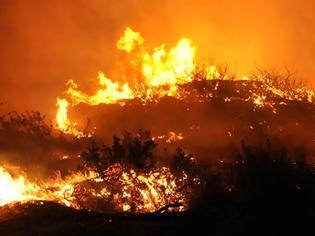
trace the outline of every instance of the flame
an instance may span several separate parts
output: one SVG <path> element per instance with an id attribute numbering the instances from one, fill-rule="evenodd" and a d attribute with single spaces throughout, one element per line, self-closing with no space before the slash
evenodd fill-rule
<path id="1" fill-rule="evenodd" d="M 117 43 L 117 48 L 126 52 L 129 53 L 133 50 L 134 50 L 137 45 L 141 45 L 144 43 L 144 39 L 142 37 L 140 33 L 134 31 L 129 27 L 128 26 L 125 30 L 124 35 L 121 37 Z"/>
<path id="2" fill-rule="evenodd" d="M 85 134 L 77 129 L 77 124 L 75 123 L 71 123 L 71 122 L 68 117 L 68 108 L 70 104 L 65 98 L 61 99 L 57 98 L 57 106 L 59 107 L 57 111 L 56 118 L 57 123 L 57 127 L 65 133 L 67 134 L 71 134 L 79 138 L 87 136 L 91 135 L 89 134 Z"/>
<path id="3" fill-rule="evenodd" d="M 121 175 L 120 181 L 122 186 L 123 191 L 122 194 L 117 196 L 116 204 L 124 211 L 128 211 L 132 210 L 136 212 L 151 212 L 156 211 L 167 205 L 175 203 L 182 203 L 178 210 L 184 210 L 187 206 L 187 196 L 181 191 L 188 177 L 183 171 L 181 178 L 177 178 L 171 173 L 170 168 L 162 167 L 147 173 L 139 174 L 133 169 L 124 171 Z"/>
<path id="4" fill-rule="evenodd" d="M 0 206 L 2 206 L 11 202 L 25 200 L 25 195 L 24 197 L 25 192 L 24 183 L 24 178 L 20 177 L 14 180 L 8 172 L 2 167 L 0 167 L 0 187 L 2 190 L 0 193 Z"/>
<path id="5" fill-rule="evenodd" d="M 71 97 L 72 107 L 80 103 L 85 103 L 89 105 L 107 104 L 111 104 L 115 103 L 120 100 L 129 99 L 134 98 L 133 91 L 129 88 L 128 83 L 126 83 L 120 87 L 118 82 L 113 82 L 108 78 L 106 77 L 104 73 L 100 72 L 98 74 L 99 83 L 102 88 L 97 90 L 96 94 L 90 96 L 80 91 L 74 81 L 70 80 L 68 83 L 69 88 L 66 93 Z"/>
<path id="6" fill-rule="evenodd" d="M 151 212 L 158 210 L 166 205 L 173 203 L 182 203 L 178 210 L 184 210 L 187 200 L 185 195 L 180 190 L 188 177 L 184 172 L 181 178 L 176 178 L 167 167 L 162 167 L 145 174 L 138 174 L 134 169 L 124 170 L 118 165 L 117 170 L 121 172 L 118 181 L 109 177 L 104 179 L 99 177 L 95 172 L 91 171 L 85 174 L 79 173 L 72 174 L 63 179 L 58 174 L 56 178 L 40 183 L 35 183 L 28 180 L 21 174 L 14 177 L 3 167 L 0 167 L 0 188 L 5 190 L 0 192 L 0 207 L 18 201 L 25 201 L 38 200 L 53 201 L 71 207 L 78 209 L 83 208 L 90 208 L 90 204 L 84 204 L 90 202 L 95 198 L 104 201 L 108 201 L 112 200 L 116 207 L 117 211 Z M 103 188 L 85 189 L 83 183 L 89 181 L 90 185 L 102 184 Z M 119 182 L 120 191 L 111 190 L 111 186 L 117 185 Z M 84 196 L 85 192 L 89 194 Z"/>
<path id="7" fill-rule="evenodd" d="M 68 114 L 67 116 L 69 103 L 66 99 L 61 99 L 57 98 L 57 104 L 59 108 L 58 108 L 56 116 L 56 120 L 59 128 L 62 130 L 66 131 L 70 125 L 71 123 L 69 119 L 68 118 Z"/>
<path id="8" fill-rule="evenodd" d="M 64 178 L 58 177 L 44 182 L 38 183 L 27 180 L 22 173 L 14 178 L 5 168 L 0 166 L 0 188 L 5 190 L 0 193 L 0 206 L 17 201 L 40 200 L 48 200 L 58 202 L 76 208 L 90 208 L 91 198 L 101 199 L 105 201 L 112 201 L 118 209 L 122 211 L 151 212 L 159 209 L 166 205 L 174 203 L 181 203 L 180 211 L 186 208 L 187 196 L 182 191 L 188 178 L 187 174 L 183 172 L 180 177 L 173 175 L 169 168 L 163 167 L 152 170 L 148 173 L 139 173 L 118 164 L 108 171 L 119 178 L 106 177 L 101 179 L 93 170 L 86 174 L 74 173 Z M 68 110 L 82 103 L 93 106 L 101 104 L 119 104 L 124 105 L 124 101 L 137 98 L 144 102 L 151 101 L 164 96 L 170 96 L 181 99 L 184 95 L 180 90 L 181 85 L 192 82 L 195 78 L 197 68 L 195 60 L 196 48 L 189 38 L 181 38 L 176 45 L 168 50 L 164 44 L 149 50 L 145 47 L 145 42 L 140 33 L 134 31 L 128 27 L 117 43 L 117 48 L 125 53 L 130 59 L 130 63 L 137 71 L 134 81 L 122 83 L 109 78 L 102 72 L 98 73 L 99 88 L 91 95 L 79 89 L 79 85 L 72 80 L 68 81 L 64 98 L 57 98 L 57 104 L 58 108 L 56 116 L 57 127 L 65 133 L 80 137 L 89 135 L 79 130 L 75 122 L 71 122 L 68 116 Z M 276 96 L 288 100 L 314 102 L 314 92 L 303 88 L 288 88 L 283 85 L 276 84 L 267 77 L 254 77 L 245 76 L 240 80 L 243 86 L 255 81 L 253 89 L 249 91 L 249 97 L 244 98 L 236 97 L 224 97 L 225 102 L 229 102 L 235 99 L 242 99 L 253 104 L 254 109 L 269 107 L 276 114 L 275 102 L 269 100 L 269 97 Z M 228 79 L 213 64 L 203 68 L 201 79 L 207 80 Z M 170 130 L 169 134 L 157 136 L 158 139 L 164 139 L 169 144 L 185 138 L 182 134 Z M 94 185 L 102 185 L 98 188 L 88 188 L 81 183 L 88 181 Z M 207 100 L 212 97 L 211 92 L 205 96 Z M 218 90 L 219 82 L 213 89 Z M 80 200 L 77 199 L 77 194 L 81 196 Z M 195 130 L 195 124 L 190 128 Z M 68 159 L 67 155 L 61 159 Z M 119 186 L 118 190 L 113 188 Z M 85 197 L 83 193 L 88 193 Z"/>
<path id="9" fill-rule="evenodd" d="M 56 117 L 57 127 L 66 133 L 70 133 L 78 137 L 82 137 L 87 135 L 79 131 L 76 124 L 71 122 L 67 115 L 68 108 L 76 106 L 80 103 L 84 103 L 89 105 L 110 104 L 118 103 L 124 105 L 126 100 L 135 99 L 140 99 L 144 104 L 148 101 L 155 101 L 164 96 L 171 96 L 180 99 L 184 99 L 187 93 L 180 90 L 180 85 L 188 83 L 198 79 L 207 80 L 223 80 L 231 78 L 220 71 L 213 65 L 206 66 L 199 72 L 195 57 L 197 49 L 189 38 L 182 37 L 176 45 L 168 50 L 164 44 L 150 50 L 146 48 L 144 39 L 139 32 L 135 32 L 131 28 L 127 27 L 123 35 L 119 39 L 116 45 L 118 49 L 125 53 L 131 66 L 137 71 L 135 75 L 131 76 L 122 75 L 122 78 L 135 78 L 130 83 L 126 82 L 122 84 L 105 76 L 103 72 L 98 73 L 99 88 L 94 95 L 90 95 L 81 91 L 76 83 L 72 80 L 68 81 L 66 94 L 67 98 L 57 99 L 58 109 Z M 234 97 L 233 96 L 224 98 L 225 103 L 240 99 L 247 102 L 252 102 L 254 109 L 269 108 L 275 113 L 277 113 L 276 105 L 280 105 L 272 101 L 268 98 L 278 97 L 288 101 L 303 101 L 313 103 L 315 94 L 314 92 L 303 87 L 294 88 L 284 82 L 271 79 L 275 76 L 267 73 L 259 76 L 244 76 L 239 79 L 244 87 L 253 82 L 256 90 L 250 89 L 248 98 Z M 212 98 L 214 94 L 210 93 L 206 95 L 206 99 Z M 214 91 L 218 90 L 219 83 L 214 87 Z M 284 76 L 280 73 L 276 78 Z"/>
<path id="10" fill-rule="evenodd" d="M 191 82 L 192 79 L 190 75 L 194 68 L 195 48 L 192 44 L 191 39 L 183 38 L 178 42 L 176 46 L 167 53 L 164 45 L 154 49 L 154 53 L 151 55 L 146 52 L 143 54 L 142 63 L 142 72 L 145 79 L 145 84 L 150 87 L 169 86 L 173 86 L 184 83 Z M 174 91 L 171 88 L 170 91 Z"/>
<path id="11" fill-rule="evenodd" d="M 73 197 L 71 197 L 74 190 L 75 183 L 81 182 L 94 177 L 95 173 L 92 172 L 87 175 L 80 174 L 74 174 L 64 179 L 61 178 L 60 175 L 52 180 L 46 182 L 38 183 L 34 183 L 28 180 L 21 174 L 15 177 L 12 176 L 5 168 L 0 166 L 0 188 L 6 191 L 1 191 L 0 196 L 0 206 L 2 206 L 13 202 L 20 201 L 39 200 L 43 200 L 54 201 L 63 204 L 67 206 L 78 207 L 72 203 Z"/>
<path id="12" fill-rule="evenodd" d="M 71 123 L 67 115 L 67 111 L 68 107 L 74 107 L 80 103 L 84 103 L 89 105 L 110 104 L 121 102 L 124 100 L 134 99 L 136 97 L 140 98 L 144 101 L 150 100 L 155 96 L 161 97 L 164 96 L 178 96 L 178 85 L 193 81 L 192 73 L 195 68 L 195 56 L 196 48 L 190 39 L 186 38 L 180 39 L 176 46 L 167 51 L 164 45 L 154 48 L 152 53 L 144 47 L 144 40 L 140 33 L 133 31 L 131 28 L 127 27 L 123 35 L 117 42 L 117 48 L 125 52 L 132 57 L 130 60 L 131 65 L 141 71 L 140 75 L 133 81 L 135 85 L 132 89 L 127 82 L 121 85 L 119 82 L 113 82 L 113 80 L 105 76 L 103 72 L 98 72 L 98 78 L 100 87 L 94 95 L 89 95 L 81 91 L 76 83 L 72 80 L 68 81 L 66 94 L 69 98 L 57 99 L 58 109 L 56 117 L 57 125 L 59 129 L 68 133 L 72 133 L 77 136 L 83 136 L 74 125 Z M 211 79 L 215 78 L 220 75 L 215 66 L 210 66 L 207 70 L 207 78 Z"/>

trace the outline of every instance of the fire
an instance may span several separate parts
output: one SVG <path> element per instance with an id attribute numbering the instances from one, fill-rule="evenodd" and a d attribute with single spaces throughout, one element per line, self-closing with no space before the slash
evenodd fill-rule
<path id="1" fill-rule="evenodd" d="M 2 206 L 11 202 L 25 200 L 25 195 L 24 197 L 25 191 L 24 178 L 21 176 L 18 178 L 14 180 L 11 176 L 4 168 L 0 167 L 0 188 L 6 191 L 1 191 L 0 196 L 0 206 Z"/>
<path id="2" fill-rule="evenodd" d="M 131 88 L 127 82 L 123 84 L 116 82 L 109 78 L 102 72 L 98 72 L 98 79 L 100 87 L 94 95 L 89 95 L 81 91 L 76 83 L 72 80 L 68 81 L 66 94 L 68 98 L 57 99 L 58 110 L 56 115 L 57 127 L 67 133 L 72 133 L 77 136 L 84 135 L 78 131 L 75 124 L 71 123 L 67 115 L 67 111 L 69 107 L 74 107 L 80 103 L 84 103 L 89 105 L 110 104 L 117 103 L 132 99 L 136 97 L 144 101 L 150 100 L 154 97 L 171 96 L 178 97 L 178 85 L 190 82 L 193 80 L 192 74 L 195 69 L 195 57 L 196 49 L 191 40 L 187 38 L 183 38 L 171 49 L 167 50 L 164 44 L 154 48 L 152 53 L 144 45 L 144 40 L 140 33 L 134 31 L 127 26 L 123 36 L 117 41 L 117 48 L 130 56 L 130 64 L 141 72 L 133 82 L 134 86 Z M 207 71 L 207 78 L 212 79 L 217 78 L 220 74 L 215 66 L 212 65 L 206 69 Z"/>
<path id="3" fill-rule="evenodd" d="M 159 135 L 156 137 L 152 137 L 152 140 L 156 140 L 157 139 L 161 140 L 165 139 L 165 142 L 168 143 L 173 143 L 184 139 L 184 137 L 182 133 L 178 133 L 177 135 L 177 133 L 173 131 L 170 131 L 166 134 L 168 135 Z"/>
<path id="4" fill-rule="evenodd" d="M 56 119 L 58 126 L 61 130 L 66 131 L 70 125 L 71 123 L 67 116 L 69 103 L 66 99 L 61 99 L 57 98 L 57 103 L 59 108 L 57 112 Z"/>
<path id="5" fill-rule="evenodd" d="M 53 201 L 76 209 L 85 208 L 89 209 L 91 207 L 88 203 L 93 201 L 94 198 L 104 201 L 112 201 L 118 211 L 149 212 L 156 211 L 166 205 L 176 202 L 181 204 L 178 210 L 183 210 L 186 205 L 186 197 L 180 190 L 188 179 L 185 173 L 179 179 L 172 175 L 169 169 L 165 167 L 154 170 L 146 174 L 138 174 L 134 169 L 124 170 L 118 166 L 119 171 L 122 171 L 118 180 L 114 180 L 109 177 L 104 179 L 100 178 L 95 172 L 91 171 L 84 175 L 80 173 L 73 174 L 63 179 L 59 176 L 46 182 L 36 183 L 29 181 L 21 174 L 14 177 L 4 168 L 0 166 L 0 188 L 5 190 L 0 193 L 0 206 L 12 203 L 18 201 L 25 201 L 38 200 Z M 104 187 L 98 188 L 83 187 L 85 181 L 89 181 L 90 185 L 96 186 L 100 184 Z M 111 186 L 118 185 L 120 186 L 119 192 L 111 190 Z M 88 192 L 87 196 L 83 195 Z"/>
<path id="6" fill-rule="evenodd" d="M 57 99 L 58 109 L 56 117 L 57 127 L 64 132 L 79 137 L 87 135 L 78 130 L 77 125 L 68 118 L 68 109 L 83 103 L 93 106 L 101 104 L 116 104 L 125 105 L 127 100 L 138 99 L 144 104 L 149 101 L 156 101 L 165 96 L 169 96 L 179 99 L 184 99 L 190 95 L 190 91 L 185 90 L 184 86 L 192 82 L 216 80 L 208 87 L 212 90 L 207 90 L 205 83 L 201 86 L 205 94 L 198 95 L 198 103 L 216 97 L 216 92 L 222 97 L 225 102 L 240 100 L 251 104 L 254 110 L 268 108 L 276 115 L 278 106 L 286 105 L 288 101 L 295 101 L 313 103 L 315 94 L 304 87 L 291 86 L 287 79 L 282 80 L 282 74 L 278 75 L 263 73 L 258 76 L 244 76 L 236 81 L 235 91 L 230 91 L 225 97 L 224 88 L 220 88 L 222 80 L 232 79 L 220 71 L 213 64 L 198 70 L 195 57 L 197 49 L 189 38 L 181 38 L 175 46 L 169 49 L 163 44 L 152 49 L 148 49 L 141 34 L 128 27 L 115 46 L 125 54 L 130 64 L 137 72 L 131 76 L 122 75 L 122 78 L 133 78 L 133 80 L 123 83 L 108 77 L 102 72 L 98 73 L 99 88 L 91 95 L 80 90 L 79 86 L 72 79 L 67 83 L 66 98 Z M 181 190 L 189 177 L 184 173 L 179 177 L 175 177 L 167 167 L 152 170 L 148 173 L 138 173 L 134 170 L 126 168 L 117 164 L 110 172 L 116 172 L 112 175 L 119 177 L 113 179 L 112 177 L 100 178 L 95 177 L 90 181 L 103 185 L 97 189 L 86 189 L 82 192 L 89 192 L 91 196 L 113 202 L 119 211 L 149 212 L 157 210 L 166 205 L 176 202 L 182 204 L 179 210 L 184 209 L 186 199 Z M 48 199 L 58 196 L 58 201 L 71 206 L 82 207 L 82 205 L 77 205 L 74 195 L 77 191 L 75 185 L 68 185 L 61 181 L 58 185 L 59 191 L 49 195 Z M 185 138 L 182 134 L 171 131 L 167 134 L 158 136 L 153 139 L 165 139 L 165 143 L 173 143 Z M 26 194 L 18 192 L 17 199 L 23 199 Z M 67 192 L 67 198 L 60 196 Z M 85 201 L 90 202 L 89 196 Z M 243 88 L 247 93 L 242 93 Z M 233 135 L 229 131 L 229 136 Z"/>
<path id="7" fill-rule="evenodd" d="M 151 212 L 156 211 L 165 206 L 176 203 L 180 203 L 179 210 L 184 210 L 187 206 L 187 196 L 179 190 L 183 188 L 188 177 L 184 172 L 181 178 L 176 178 L 167 167 L 162 167 L 145 174 L 139 174 L 134 170 L 132 169 L 124 171 L 119 179 L 123 192 L 117 195 L 115 202 L 120 209 L 124 211 L 145 212 Z"/>
<path id="8" fill-rule="evenodd" d="M 95 172 L 91 171 L 87 174 L 75 173 L 63 179 L 59 177 L 45 182 L 37 183 L 29 181 L 22 175 L 14 177 L 4 168 L 0 166 L 0 188 L 7 190 L 0 193 L 0 206 L 17 201 L 40 200 L 52 200 L 76 208 L 90 208 L 91 198 L 95 198 L 114 203 L 118 211 L 147 212 L 156 211 L 167 205 L 180 202 L 179 210 L 183 210 L 186 206 L 187 196 L 182 192 L 189 177 L 185 172 L 181 173 L 180 177 L 173 174 L 169 168 L 165 167 L 156 168 L 148 173 L 141 173 L 117 163 L 112 169 L 106 171 L 112 175 L 100 178 Z M 91 95 L 83 92 L 73 80 L 67 82 L 66 98 L 57 98 L 57 104 L 58 108 L 56 116 L 57 127 L 65 133 L 73 135 L 80 138 L 91 134 L 86 134 L 79 130 L 75 122 L 71 122 L 68 116 L 68 109 L 83 103 L 93 106 L 101 104 L 124 104 L 126 100 L 139 99 L 144 103 L 148 101 L 155 101 L 161 97 L 168 96 L 179 98 L 186 96 L 185 91 L 181 91 L 181 86 L 193 82 L 198 71 L 195 58 L 196 48 L 189 38 L 181 38 L 176 45 L 168 50 L 164 44 L 149 50 L 145 47 L 145 42 L 140 33 L 134 31 L 128 27 L 117 43 L 117 48 L 125 53 L 130 59 L 130 63 L 138 72 L 133 81 L 122 83 L 109 78 L 102 72 L 98 73 L 99 88 Z M 245 97 L 225 97 L 223 101 L 241 100 L 252 103 L 254 109 L 269 107 L 276 114 L 276 103 L 270 97 L 279 97 L 286 101 L 303 101 L 312 103 L 314 99 L 314 92 L 306 89 L 304 87 L 294 88 L 284 84 L 274 82 L 267 76 L 261 77 L 253 77 L 245 76 L 239 81 L 244 88 L 249 84 L 253 87 Z M 201 78 L 205 80 L 221 80 L 229 79 L 214 66 L 212 65 L 203 68 Z M 184 139 L 184 135 L 170 130 L 169 134 L 157 136 L 156 139 L 165 139 L 165 143 L 173 143 Z M 205 95 L 206 99 L 213 98 L 211 92 L 217 91 L 220 84 L 216 83 L 212 91 Z M 87 187 L 82 184 L 88 180 L 92 186 L 101 185 L 97 188 Z M 62 159 L 68 159 L 65 155 Z M 85 197 L 84 193 L 88 193 Z"/>
<path id="9" fill-rule="evenodd" d="M 75 123 L 71 123 L 71 122 L 68 117 L 68 112 L 69 102 L 65 99 L 61 99 L 57 98 L 57 104 L 59 108 L 56 115 L 56 119 L 58 126 L 58 128 L 67 134 L 71 134 L 79 138 L 82 137 L 86 136 L 85 134 L 77 129 L 77 124 Z"/>
<path id="10" fill-rule="evenodd" d="M 85 103 L 89 105 L 108 104 L 116 103 L 118 101 L 126 99 L 130 99 L 134 98 L 133 91 L 129 87 L 127 82 L 121 88 L 117 82 L 113 82 L 108 78 L 106 77 L 104 73 L 100 72 L 98 74 L 99 83 L 102 89 L 97 90 L 96 94 L 90 96 L 78 90 L 78 85 L 74 81 L 70 80 L 68 83 L 69 88 L 66 93 L 71 97 L 72 107 L 80 103 Z"/>
<path id="11" fill-rule="evenodd" d="M 14 177 L 3 167 L 0 166 L 0 188 L 6 191 L 1 191 L 0 196 L 0 206 L 19 201 L 42 200 L 53 201 L 72 207 L 77 208 L 79 207 L 73 202 L 74 199 L 72 195 L 75 189 L 75 184 L 86 180 L 95 177 L 95 173 L 92 172 L 87 175 L 79 174 L 74 174 L 69 176 L 65 179 L 63 179 L 59 176 L 51 180 L 45 182 L 37 183 L 32 182 L 28 180 L 21 174 Z"/>
<path id="12" fill-rule="evenodd" d="M 129 53 L 133 50 L 134 50 L 137 45 L 141 45 L 145 42 L 140 33 L 136 32 L 135 32 L 129 27 L 127 27 L 125 31 L 123 36 L 121 37 L 117 43 L 117 47 L 118 49 L 126 51 L 128 53 Z"/>
<path id="13" fill-rule="evenodd" d="M 64 132 L 72 134 L 78 137 L 82 137 L 87 135 L 78 130 L 76 123 L 71 122 L 68 117 L 68 109 L 77 105 L 81 102 L 92 106 L 102 104 L 114 104 L 118 103 L 124 105 L 127 100 L 136 99 L 140 99 L 144 104 L 148 101 L 158 101 L 160 97 L 171 96 L 180 99 L 184 99 L 187 94 L 180 89 L 181 85 L 190 83 L 196 80 L 225 80 L 231 78 L 224 73 L 219 71 L 215 65 L 208 65 L 201 69 L 197 66 L 195 57 L 196 53 L 196 48 L 189 38 L 181 38 L 176 45 L 168 50 L 164 44 L 149 50 L 145 45 L 145 41 L 139 32 L 135 32 L 131 28 L 127 27 L 124 33 L 117 43 L 117 48 L 125 53 L 128 59 L 130 66 L 135 69 L 136 73 L 130 76 L 122 75 L 122 78 L 133 78 L 133 80 L 128 82 L 123 83 L 107 77 L 102 71 L 98 73 L 99 88 L 94 95 L 90 95 L 80 90 L 78 85 L 72 80 L 68 81 L 66 94 L 67 98 L 57 99 L 58 109 L 56 117 L 57 127 Z M 295 88 L 285 82 L 287 79 L 277 81 L 277 77 L 281 78 L 282 74 L 277 75 L 273 75 L 268 72 L 258 76 L 243 76 L 239 81 L 243 82 L 243 87 L 249 86 L 253 86 L 254 90 L 249 88 L 249 97 L 245 98 L 239 97 L 227 97 L 223 99 L 227 102 L 234 100 L 240 100 L 252 102 L 254 109 L 268 107 L 275 113 L 277 112 L 276 106 L 280 105 L 269 100 L 273 97 L 279 97 L 284 100 L 295 101 L 305 101 L 311 103 L 314 101 L 314 91 L 309 90 L 304 87 Z M 213 97 L 213 93 L 208 93 L 207 99 Z M 218 90 L 218 82 L 214 89 L 214 92 Z"/>
<path id="14" fill-rule="evenodd" d="M 69 107 L 73 107 L 81 103 L 91 105 L 119 103 L 124 106 L 124 101 L 136 98 L 141 99 L 142 102 L 155 101 L 164 96 L 170 96 L 182 99 L 187 95 L 180 92 L 180 85 L 189 83 L 196 79 L 209 80 L 223 80 L 231 78 L 221 72 L 213 65 L 206 66 L 199 71 L 195 60 L 196 48 L 188 37 L 180 39 L 176 45 L 168 50 L 164 44 L 154 48 L 153 50 L 148 50 L 145 45 L 145 41 L 139 32 L 135 32 L 131 28 L 127 27 L 124 33 L 117 43 L 117 48 L 126 53 L 130 64 L 137 71 L 136 75 L 131 76 L 133 79 L 131 87 L 127 82 L 122 84 L 109 78 L 102 72 L 97 73 L 100 87 L 94 95 L 89 95 L 81 91 L 75 82 L 71 80 L 67 83 L 68 87 L 66 94 L 68 98 L 57 99 L 58 109 L 56 119 L 58 128 L 67 133 L 71 133 L 78 137 L 85 136 L 77 128 L 75 123 L 72 123 L 67 116 L 67 111 Z M 255 76 L 244 76 L 239 80 L 243 82 L 244 87 L 253 82 L 256 91 L 250 90 L 250 94 L 248 98 L 232 97 L 226 97 L 224 101 L 228 102 L 234 99 L 247 101 L 251 101 L 255 108 L 269 107 L 275 113 L 277 112 L 276 105 L 280 105 L 269 101 L 269 97 L 279 97 L 284 100 L 295 101 L 305 101 L 311 103 L 314 101 L 314 91 L 309 90 L 304 87 L 293 88 L 284 81 L 277 81 L 277 78 L 283 76 L 281 73 L 275 76 L 276 80 L 273 80 L 274 76 L 268 72 L 263 75 Z M 208 94 L 207 98 L 211 98 L 214 94 Z M 216 91 L 219 84 L 213 89 Z M 125 75 L 121 76 L 125 78 L 129 77 Z M 201 75 L 197 75 L 200 71 Z"/>
<path id="15" fill-rule="evenodd" d="M 145 84 L 150 87 L 171 86 L 169 87 L 175 86 L 179 84 L 190 82 L 192 81 L 191 74 L 195 67 L 194 63 L 195 53 L 195 48 L 192 44 L 191 39 L 183 38 L 178 42 L 176 46 L 167 53 L 164 45 L 154 49 L 154 53 L 151 55 L 147 52 L 143 54 L 142 63 L 142 72 L 145 79 Z M 171 87 L 169 91 L 174 91 Z"/>

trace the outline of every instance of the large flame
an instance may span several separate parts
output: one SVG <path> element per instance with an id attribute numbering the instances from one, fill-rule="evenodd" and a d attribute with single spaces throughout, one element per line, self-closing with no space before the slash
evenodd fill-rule
<path id="1" fill-rule="evenodd" d="M 70 80 L 67 84 L 68 88 L 66 92 L 67 98 L 57 99 L 58 109 L 56 117 L 57 127 L 66 133 L 71 133 L 78 137 L 86 135 L 79 131 L 76 124 L 70 121 L 67 115 L 68 107 L 73 107 L 81 103 L 91 105 L 119 103 L 124 106 L 126 100 L 137 98 L 141 99 L 144 103 L 149 100 L 154 101 L 164 96 L 171 96 L 177 98 L 183 97 L 179 89 L 180 85 L 192 82 L 195 78 L 198 71 L 195 58 L 196 48 L 190 39 L 186 38 L 180 39 L 176 45 L 168 50 L 164 44 L 154 48 L 153 50 L 148 50 L 145 45 L 145 41 L 139 32 L 135 32 L 131 28 L 127 27 L 123 35 L 118 41 L 116 46 L 120 50 L 126 53 L 130 65 L 137 71 L 135 75 L 128 76 L 134 80 L 122 84 L 109 78 L 102 72 L 98 72 L 98 79 L 100 87 L 94 95 L 90 95 L 80 90 L 78 85 L 74 81 Z M 256 108 L 269 107 L 276 114 L 276 110 L 274 102 L 268 101 L 268 97 L 276 96 L 286 100 L 306 101 L 310 103 L 314 101 L 314 92 L 303 87 L 295 88 L 288 88 L 285 84 L 274 81 L 268 76 L 245 76 L 241 79 L 245 87 L 248 82 L 256 81 L 256 85 L 257 90 L 250 90 L 251 94 L 244 101 L 251 101 Z M 213 64 L 202 68 L 201 76 L 203 80 L 226 79 L 230 77 L 219 71 Z M 235 98 L 227 96 L 226 101 L 230 101 Z M 125 74 L 121 78 L 129 78 Z"/>
<path id="2" fill-rule="evenodd" d="M 139 73 L 133 82 L 133 87 L 131 88 L 128 83 L 120 84 L 105 76 L 103 72 L 98 72 L 98 78 L 100 87 L 94 95 L 89 95 L 81 91 L 76 83 L 71 79 L 67 84 L 68 88 L 66 92 L 68 99 L 57 99 L 58 107 L 56 118 L 58 128 L 68 133 L 72 133 L 76 135 L 82 135 L 77 129 L 75 124 L 71 123 L 67 115 L 67 110 L 69 106 L 73 107 L 80 103 L 84 103 L 90 105 L 107 104 L 111 104 L 138 97 L 145 101 L 150 99 L 154 96 L 178 96 L 178 85 L 192 81 L 192 73 L 195 68 L 195 55 L 196 49 L 191 40 L 187 38 L 183 38 L 171 49 L 167 50 L 164 45 L 154 48 L 152 52 L 144 47 L 144 40 L 140 34 L 128 27 L 125 31 L 123 36 L 117 41 L 117 48 L 123 51 L 130 56 L 130 64 L 141 72 Z M 220 75 L 215 66 L 212 66 L 207 69 L 209 79 L 212 79 Z"/>
<path id="3" fill-rule="evenodd" d="M 138 73 L 133 77 L 134 81 L 121 83 L 109 78 L 102 72 L 98 73 L 99 88 L 91 95 L 81 91 L 78 85 L 71 79 L 67 84 L 66 97 L 57 99 L 58 110 L 56 116 L 57 127 L 65 133 L 71 134 L 77 137 L 88 135 L 79 130 L 75 122 L 71 122 L 68 116 L 68 110 L 81 103 L 92 105 L 120 103 L 122 106 L 126 100 L 137 98 L 144 102 L 165 96 L 170 96 L 181 99 L 180 86 L 193 81 L 197 67 L 195 61 L 196 48 L 190 39 L 183 38 L 172 48 L 168 50 L 163 44 L 151 50 L 146 49 L 143 37 L 128 27 L 117 43 L 117 48 L 125 53 L 130 59 L 130 65 L 134 67 Z M 142 212 L 155 211 L 168 204 L 178 202 L 185 205 L 186 198 L 180 190 L 188 177 L 185 172 L 179 178 L 174 176 L 168 168 L 161 168 L 153 170 L 148 173 L 138 173 L 134 170 L 116 166 L 112 171 L 119 173 L 119 178 L 114 180 L 103 178 L 98 178 L 97 174 L 92 171 L 86 174 L 75 173 L 64 179 L 59 177 L 45 182 L 37 183 L 31 182 L 21 175 L 14 177 L 4 168 L 0 166 L 0 188 L 5 190 L 0 193 L 0 206 L 16 201 L 37 200 L 52 200 L 76 208 L 83 208 L 84 197 L 78 201 L 76 193 L 89 192 L 86 203 L 91 196 L 105 200 L 114 202 L 118 210 Z M 275 103 L 269 101 L 268 96 L 274 95 L 287 100 L 314 102 L 314 92 L 304 88 L 292 89 L 282 89 L 281 84 L 276 86 L 274 82 L 265 77 L 244 77 L 241 82 L 245 85 L 251 81 L 257 81 L 255 90 L 251 90 L 248 97 L 243 100 L 251 102 L 258 108 L 269 106 L 276 113 Z M 227 78 L 215 66 L 210 65 L 202 70 L 202 78 L 206 80 L 221 79 Z M 181 133 L 169 132 L 168 135 L 157 136 L 158 139 L 165 139 L 168 144 L 184 138 Z M 102 187 L 97 189 L 81 189 L 80 183 L 87 181 L 94 184 L 104 183 Z M 120 186 L 121 192 L 110 189 L 116 185 Z M 234 97 L 227 97 L 225 101 L 231 101 Z"/>
<path id="4" fill-rule="evenodd" d="M 0 167 L 0 187 L 2 190 L 0 193 L 0 206 L 2 206 L 9 203 L 13 201 L 19 201 L 24 200 L 28 197 L 25 196 L 25 189 L 24 178 L 20 177 L 14 180 L 11 176 L 4 168 Z"/>

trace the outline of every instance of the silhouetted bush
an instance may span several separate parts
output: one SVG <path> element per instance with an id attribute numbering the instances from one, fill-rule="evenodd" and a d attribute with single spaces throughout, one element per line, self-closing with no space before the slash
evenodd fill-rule
<path id="1" fill-rule="evenodd" d="M 306 162 L 306 155 L 304 149 L 299 149 L 289 155 L 285 147 L 273 146 L 268 139 L 265 144 L 257 145 L 248 145 L 242 142 L 242 149 L 234 159 L 232 163 L 224 164 L 220 165 L 216 173 L 209 174 L 205 182 L 201 185 L 198 193 L 192 201 L 192 211 L 202 215 L 214 217 L 218 220 L 218 223 L 231 228 L 226 232 L 234 232 L 234 235 L 249 232 L 260 235 L 265 233 L 279 235 L 285 232 L 295 233 L 304 232 L 312 227 L 312 221 L 315 220 L 315 174 L 314 167 Z"/>
<path id="2" fill-rule="evenodd" d="M 36 111 L 27 111 L 24 113 L 19 113 L 14 111 L 0 117 L 0 131 L 7 134 L 7 135 L 14 134 L 17 136 L 22 135 L 27 135 L 30 137 L 45 139 L 49 138 L 51 135 L 53 127 L 52 124 L 47 123 L 45 115 L 40 114 L 40 112 Z"/>
<path id="3" fill-rule="evenodd" d="M 119 164 L 126 165 L 132 168 L 135 168 L 139 170 L 149 170 L 155 167 L 156 160 L 153 154 L 153 151 L 157 145 L 152 139 L 150 132 L 146 131 L 139 130 L 135 136 L 128 132 L 122 133 L 122 139 L 116 136 L 113 137 L 113 142 L 111 146 L 101 145 L 98 144 L 94 141 L 92 141 L 85 151 L 81 155 L 82 158 L 86 167 L 94 170 L 98 172 L 102 176 L 109 167 L 115 164 Z"/>

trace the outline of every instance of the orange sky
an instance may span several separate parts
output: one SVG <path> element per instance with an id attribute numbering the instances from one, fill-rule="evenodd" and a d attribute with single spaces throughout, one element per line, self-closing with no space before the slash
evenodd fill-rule
<path id="1" fill-rule="evenodd" d="M 240 75 L 248 74 L 259 68 L 287 68 L 314 86 L 315 62 L 315 18 L 313 11 L 315 4 L 310 0 L 295 1 L 291 0 L 255 1 L 235 0 L 162 0 L 158 1 L 136 0 L 48 0 L 44 1 L 32 0 L 0 0 L 0 98 L 9 108 L 26 109 L 38 109 L 52 117 L 55 112 L 56 96 L 60 96 L 64 90 L 66 80 L 73 79 L 84 85 L 92 84 L 99 70 L 110 71 L 117 56 L 115 43 L 126 26 L 130 26 L 137 31 L 141 32 L 147 43 L 152 46 L 158 46 L 161 42 L 172 47 L 181 36 L 190 37 L 196 45 L 199 58 L 225 64 L 234 72 Z"/>

